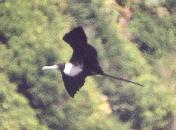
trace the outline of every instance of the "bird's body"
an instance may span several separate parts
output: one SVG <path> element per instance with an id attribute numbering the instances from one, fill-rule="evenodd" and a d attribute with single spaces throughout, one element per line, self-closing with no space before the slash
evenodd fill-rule
<path id="1" fill-rule="evenodd" d="M 69 44 L 72 48 L 73 49 L 73 53 L 71 58 L 69 62 L 60 64 L 58 64 L 51 66 L 44 66 L 43 69 L 59 69 L 61 72 L 65 87 L 68 93 L 72 98 L 75 94 L 80 88 L 84 84 L 85 80 L 86 77 L 92 75 L 104 75 L 109 77 L 114 78 L 128 82 L 134 83 L 140 85 L 140 84 L 124 79 L 112 76 L 104 73 L 99 64 L 97 57 L 97 52 L 95 48 L 89 44 L 87 42 L 87 38 L 85 33 L 82 27 L 77 27 L 68 33 L 64 35 L 63 40 Z"/>

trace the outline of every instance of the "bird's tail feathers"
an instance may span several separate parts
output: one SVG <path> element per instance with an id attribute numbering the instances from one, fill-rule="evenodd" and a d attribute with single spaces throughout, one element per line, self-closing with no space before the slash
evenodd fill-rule
<path id="1" fill-rule="evenodd" d="M 142 84 L 129 80 L 119 77 L 114 76 L 106 73 L 103 73 L 102 75 L 112 78 L 122 81 L 123 81 L 135 84 L 140 86 L 144 86 Z"/>

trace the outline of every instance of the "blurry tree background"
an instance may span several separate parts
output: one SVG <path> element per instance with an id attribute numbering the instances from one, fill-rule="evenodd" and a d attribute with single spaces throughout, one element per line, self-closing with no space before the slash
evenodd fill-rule
<path id="1" fill-rule="evenodd" d="M 176 106 L 175 94 L 176 80 L 176 0 L 73 0 L 0 0 L 0 129 L 3 130 L 126 130 L 130 129 L 139 130 L 176 130 L 176 118 L 175 114 Z M 63 62 L 68 61 L 72 53 L 71 48 L 62 39 L 63 35 L 76 26 L 83 26 L 88 38 L 89 43 L 97 49 L 100 62 L 103 69 L 109 73 L 142 83 L 144 87 L 134 85 L 99 76 L 91 77 L 87 78 L 84 87 L 76 94 L 75 98 L 70 98 L 67 94 L 64 87 L 60 73 L 56 71 L 48 72 L 43 72 L 41 69 L 43 65 L 50 65 Z"/>

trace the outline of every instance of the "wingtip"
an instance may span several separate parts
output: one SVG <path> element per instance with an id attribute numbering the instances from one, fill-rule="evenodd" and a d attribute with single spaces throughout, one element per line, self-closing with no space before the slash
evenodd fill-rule
<path id="1" fill-rule="evenodd" d="M 75 98 L 75 94 L 68 93 L 68 94 L 71 98 Z"/>
<path id="2" fill-rule="evenodd" d="M 79 27 L 74 28 L 69 32 L 64 35 L 63 40 L 68 43 L 71 43 L 76 41 L 83 42 L 87 42 L 87 38 L 83 28 L 82 26 L 77 26 Z"/>

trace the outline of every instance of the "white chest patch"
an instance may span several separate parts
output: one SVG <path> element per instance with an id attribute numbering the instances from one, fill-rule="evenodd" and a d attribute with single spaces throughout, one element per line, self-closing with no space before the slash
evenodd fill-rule
<path id="1" fill-rule="evenodd" d="M 79 66 L 76 66 L 70 63 L 66 63 L 65 66 L 64 70 L 63 71 L 66 75 L 70 76 L 74 76 L 79 74 L 82 70 L 83 69 Z"/>
<path id="2" fill-rule="evenodd" d="M 66 63 L 65 65 L 64 72 L 65 74 L 69 74 L 70 73 L 73 66 L 74 65 L 70 63 Z"/>

